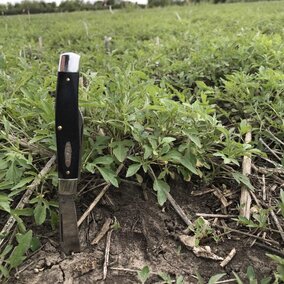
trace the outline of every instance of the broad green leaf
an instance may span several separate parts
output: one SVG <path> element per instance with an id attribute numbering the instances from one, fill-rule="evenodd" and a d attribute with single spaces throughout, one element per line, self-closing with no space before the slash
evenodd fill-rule
<path id="1" fill-rule="evenodd" d="M 97 166 L 97 168 L 103 177 L 106 182 L 109 182 L 116 187 L 118 187 L 118 183 L 116 175 L 117 174 L 110 169 L 109 168 L 105 168 Z"/>
<path id="2" fill-rule="evenodd" d="M 19 176 L 21 176 L 21 172 L 20 174 L 19 170 L 15 164 L 16 163 L 12 163 L 6 173 L 6 179 L 7 181 L 11 181 L 16 182 Z"/>
<path id="3" fill-rule="evenodd" d="M 202 148 L 202 145 L 200 139 L 197 135 L 189 134 L 187 134 L 189 138 L 198 148 Z"/>
<path id="4" fill-rule="evenodd" d="M 21 209 L 15 209 L 11 210 L 11 213 L 16 215 L 19 216 L 27 216 L 25 217 L 33 216 L 33 209 L 31 208 L 23 208 Z"/>
<path id="5" fill-rule="evenodd" d="M 209 279 L 208 284 L 214 284 L 219 281 L 222 277 L 226 275 L 227 274 L 223 273 L 221 274 L 217 274 L 213 276 Z"/>
<path id="6" fill-rule="evenodd" d="M 243 282 L 238 275 L 239 274 L 236 274 L 233 270 L 233 273 L 237 282 L 237 284 L 245 284 Z"/>
<path id="7" fill-rule="evenodd" d="M 144 159 L 146 160 L 151 156 L 153 152 L 152 148 L 147 145 L 145 145 L 143 146 L 144 150 Z"/>
<path id="8" fill-rule="evenodd" d="M 141 164 L 133 164 L 129 166 L 128 171 L 127 169 L 126 177 L 130 177 L 137 173 L 140 168 L 141 168 Z"/>
<path id="9" fill-rule="evenodd" d="M 190 171 L 195 174 L 198 174 L 196 168 L 188 159 L 182 158 L 180 161 L 180 163 Z"/>
<path id="10" fill-rule="evenodd" d="M 243 135 L 250 131 L 251 131 L 252 127 L 251 126 L 248 122 L 248 121 L 244 119 L 245 120 L 241 120 L 239 127 L 240 131 L 240 134 Z"/>
<path id="11" fill-rule="evenodd" d="M 254 188 L 251 183 L 248 177 L 244 175 L 241 173 L 237 172 L 233 172 L 232 175 L 236 181 L 240 184 L 242 183 L 243 184 L 247 186 L 250 190 L 254 191 Z"/>
<path id="12" fill-rule="evenodd" d="M 0 183 L 0 190 L 6 189 L 10 189 L 13 184 L 13 182 L 11 181 L 4 181 Z"/>
<path id="13" fill-rule="evenodd" d="M 13 248 L 13 246 L 8 244 L 7 244 L 1 254 L 1 256 L 2 258 L 6 256 Z"/>
<path id="14" fill-rule="evenodd" d="M 34 218 L 37 225 L 39 225 L 43 224 L 46 219 L 46 209 L 47 209 L 45 204 L 44 204 L 40 201 L 39 201 L 36 206 L 34 210 Z"/>
<path id="15" fill-rule="evenodd" d="M 257 281 L 255 277 L 255 273 L 253 268 L 252 266 L 248 266 L 247 271 L 247 276 L 251 284 L 257 284 L 256 281 Z"/>
<path id="16" fill-rule="evenodd" d="M 10 212 L 10 203 L 11 199 L 6 195 L 0 194 L 0 210 L 7 211 L 5 212 Z"/>
<path id="17" fill-rule="evenodd" d="M 127 155 L 129 149 L 125 146 L 123 142 L 120 143 L 118 143 L 116 148 L 115 146 L 114 150 L 113 148 L 113 152 L 115 156 L 118 160 L 119 162 L 123 162 L 126 159 Z"/>
<path id="18" fill-rule="evenodd" d="M 272 283 L 272 277 L 267 277 L 263 279 L 260 281 L 260 284 L 268 284 Z"/>
<path id="19" fill-rule="evenodd" d="M 32 181 L 33 179 L 34 181 L 34 177 L 29 177 L 21 179 L 21 181 L 12 188 L 11 187 L 11 191 L 15 190 L 16 189 L 21 188 Z"/>
<path id="20" fill-rule="evenodd" d="M 172 280 L 169 274 L 164 272 L 159 272 L 159 277 L 167 283 L 171 283 Z"/>
<path id="21" fill-rule="evenodd" d="M 96 158 L 93 162 L 93 164 L 108 165 L 112 164 L 113 162 L 113 158 L 110 156 L 104 156 Z"/>
<path id="22" fill-rule="evenodd" d="M 205 284 L 205 282 L 203 278 L 197 270 L 196 274 L 198 282 L 198 284 Z"/>
<path id="23" fill-rule="evenodd" d="M 8 269 L 1 264 L 0 265 L 0 273 L 1 271 L 0 277 L 1 275 L 4 276 L 6 278 L 7 278 L 9 277 L 9 273 Z"/>
<path id="24" fill-rule="evenodd" d="M 155 179 L 153 187 L 156 192 L 157 190 L 157 196 L 159 205 L 161 206 L 166 202 L 167 198 L 167 193 L 171 192 L 170 191 L 170 186 L 164 181 L 157 179 Z"/>
<path id="25" fill-rule="evenodd" d="M 26 231 L 26 227 L 23 220 L 17 215 L 15 214 L 13 214 L 13 216 L 17 222 L 18 229 L 21 233 L 25 233 Z"/>
<path id="26" fill-rule="evenodd" d="M 177 284 L 184 284 L 184 277 L 183 276 L 179 276 L 178 278 L 177 276 L 176 283 Z"/>
<path id="27" fill-rule="evenodd" d="M 138 162 L 140 162 L 141 164 L 142 160 L 139 156 L 128 156 L 127 158 L 132 161 L 140 163 Z"/>
<path id="28" fill-rule="evenodd" d="M 39 239 L 39 238 L 34 236 L 31 241 L 30 248 L 33 252 L 40 248 L 41 244 L 40 240 Z"/>
<path id="29" fill-rule="evenodd" d="M 193 129 L 184 129 L 183 132 L 198 148 L 202 148 L 202 145 L 200 139 L 198 135 L 199 135 L 197 131 Z"/>
<path id="30" fill-rule="evenodd" d="M 0 158 L 0 170 L 2 170 L 6 169 L 8 165 L 7 161 L 5 161 L 5 160 Z"/>
<path id="31" fill-rule="evenodd" d="M 150 275 L 150 270 L 148 266 L 144 266 L 138 273 L 138 279 L 142 282 L 140 283 L 144 284 L 149 277 Z"/>
<path id="32" fill-rule="evenodd" d="M 30 247 L 31 242 L 32 238 L 32 232 L 30 229 L 29 231 L 22 235 L 18 234 L 16 237 L 18 242 L 18 245 L 15 247 L 7 261 L 9 261 L 8 262 L 12 268 L 16 268 L 18 266 L 23 262 L 25 258 L 25 254 L 28 250 Z"/>
<path id="33" fill-rule="evenodd" d="M 162 143 L 167 143 L 168 144 L 174 141 L 176 141 L 176 138 L 172 137 L 165 137 L 162 139 Z"/>

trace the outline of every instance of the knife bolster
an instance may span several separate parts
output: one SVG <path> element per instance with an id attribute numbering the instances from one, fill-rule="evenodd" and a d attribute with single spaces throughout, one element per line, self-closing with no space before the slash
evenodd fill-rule
<path id="1" fill-rule="evenodd" d="M 58 189 L 59 191 L 57 192 L 61 195 L 76 195 L 77 191 L 78 179 L 58 179 L 59 184 Z"/>

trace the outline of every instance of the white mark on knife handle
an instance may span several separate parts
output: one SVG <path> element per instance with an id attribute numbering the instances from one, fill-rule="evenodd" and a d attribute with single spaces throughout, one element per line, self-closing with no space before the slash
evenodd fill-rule
<path id="1" fill-rule="evenodd" d="M 68 169 L 71 165 L 72 159 L 72 147 L 70 142 L 68 141 L 65 145 L 64 153 L 65 163 L 65 164 Z"/>

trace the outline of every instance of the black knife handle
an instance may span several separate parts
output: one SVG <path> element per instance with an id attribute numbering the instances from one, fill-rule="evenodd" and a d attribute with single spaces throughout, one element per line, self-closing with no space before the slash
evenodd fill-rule
<path id="1" fill-rule="evenodd" d="M 63 179 L 74 179 L 79 177 L 80 162 L 81 136 L 82 126 L 81 115 L 78 106 L 78 95 L 79 73 L 63 72 L 58 72 L 55 111 L 55 125 L 57 149 L 57 154 L 58 176 Z"/>

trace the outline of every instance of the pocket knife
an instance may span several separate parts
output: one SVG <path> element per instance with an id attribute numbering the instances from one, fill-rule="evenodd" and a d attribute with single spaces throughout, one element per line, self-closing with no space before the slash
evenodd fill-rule
<path id="1" fill-rule="evenodd" d="M 67 254 L 80 251 L 80 246 L 78 232 L 76 208 L 74 199 L 76 197 L 78 181 L 80 174 L 80 162 L 82 142 L 83 118 L 78 106 L 79 67 L 80 59 L 80 55 L 73 53 L 64 53 L 60 55 L 57 81 L 55 111 L 55 125 L 57 153 L 58 185 L 59 213 L 60 246 L 63 252 Z"/>

